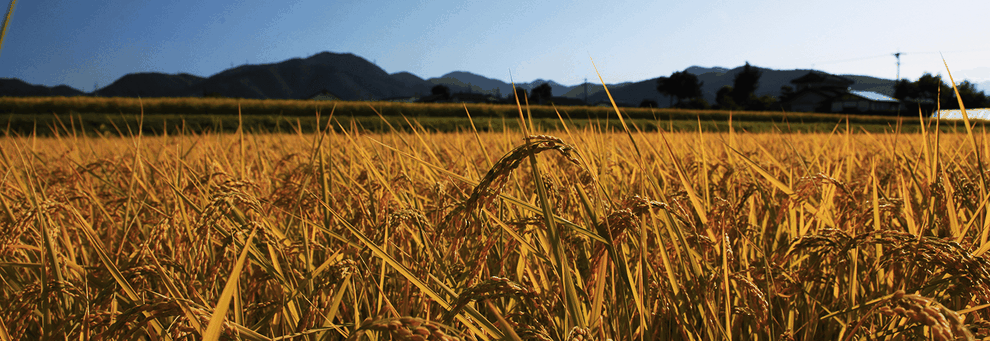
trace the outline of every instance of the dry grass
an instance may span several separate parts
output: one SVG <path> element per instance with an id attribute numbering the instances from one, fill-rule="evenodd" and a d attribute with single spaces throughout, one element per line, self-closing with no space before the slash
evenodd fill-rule
<path id="1" fill-rule="evenodd" d="M 987 191 L 981 160 L 987 138 L 981 130 L 967 135 L 853 134 L 839 126 L 833 134 L 734 134 L 603 132 L 592 127 L 528 136 L 518 132 L 461 134 L 400 133 L 324 132 L 306 135 L 201 135 L 107 138 L 69 136 L 0 139 L 0 307 L 0 340 L 34 339 L 463 340 L 828 339 L 952 340 L 988 337 L 990 293 Z"/>

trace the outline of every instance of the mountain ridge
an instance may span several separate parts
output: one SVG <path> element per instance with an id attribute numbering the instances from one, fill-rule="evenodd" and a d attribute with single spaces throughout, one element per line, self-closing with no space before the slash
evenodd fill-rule
<path id="1" fill-rule="evenodd" d="M 479 93 L 504 97 L 512 93 L 512 84 L 466 71 L 453 71 L 438 77 L 425 79 L 405 71 L 390 74 L 362 57 L 349 53 L 336 53 L 324 51 L 305 58 L 293 58 L 278 62 L 263 64 L 247 64 L 226 69 L 207 77 L 202 77 L 185 73 L 169 74 L 150 72 L 138 72 L 125 75 L 109 85 L 88 93 L 66 86 L 49 87 L 29 84 L 18 79 L 0 78 L 0 96 L 81 96 L 86 95 L 140 97 L 164 97 L 217 96 L 251 98 L 305 99 L 314 94 L 327 91 L 344 100 L 379 100 L 428 96 L 435 85 L 446 85 L 453 93 L 466 92 Z M 662 108 L 670 104 L 670 98 L 656 91 L 656 81 L 659 77 L 607 85 L 615 101 L 628 105 L 635 105 L 644 100 L 655 100 Z M 528 91 L 544 83 L 550 83 L 554 95 L 596 103 L 609 101 L 601 84 L 588 83 L 586 93 L 584 84 L 564 85 L 551 80 L 537 79 L 530 82 L 515 83 L 516 87 Z M 714 105 L 716 92 L 723 86 L 732 84 L 732 78 L 742 70 L 742 66 L 736 68 L 692 66 L 683 71 L 696 75 L 702 83 L 703 98 Z M 813 71 L 809 69 L 779 70 L 755 66 L 762 73 L 756 95 L 780 96 L 782 86 L 790 86 L 790 81 Z M 841 75 L 855 81 L 851 89 L 872 91 L 892 97 L 894 80 L 858 75 Z M 978 84 L 990 87 L 990 80 Z"/>

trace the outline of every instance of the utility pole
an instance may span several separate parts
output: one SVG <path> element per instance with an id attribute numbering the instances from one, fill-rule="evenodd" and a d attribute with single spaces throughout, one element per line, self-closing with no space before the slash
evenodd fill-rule
<path id="1" fill-rule="evenodd" d="M 895 52 L 897 53 L 893 53 L 893 57 L 894 55 L 897 59 L 897 80 L 899 83 L 900 77 L 900 55 L 903 53 L 899 52 Z"/>
<path id="2" fill-rule="evenodd" d="M 588 105 L 588 85 L 587 78 L 584 79 L 584 83 L 585 101 L 586 105 Z"/>

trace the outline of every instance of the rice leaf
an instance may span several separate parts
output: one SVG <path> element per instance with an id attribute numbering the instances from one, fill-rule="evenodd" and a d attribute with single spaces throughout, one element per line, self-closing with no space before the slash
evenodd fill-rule
<path id="1" fill-rule="evenodd" d="M 227 313 L 235 291 L 236 291 L 241 272 L 247 260 L 247 257 L 257 231 L 255 226 L 251 231 L 244 243 L 239 257 L 234 266 L 214 309 L 207 327 L 203 335 L 203 340 L 210 341 L 219 340 Z"/>

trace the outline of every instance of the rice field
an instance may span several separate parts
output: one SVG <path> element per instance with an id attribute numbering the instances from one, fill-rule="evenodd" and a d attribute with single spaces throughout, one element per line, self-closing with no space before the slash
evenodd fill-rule
<path id="1" fill-rule="evenodd" d="M 7 135 L 49 134 L 56 129 L 88 135 L 124 135 L 142 130 L 146 134 L 234 133 L 239 129 L 251 133 L 314 132 L 326 126 L 331 112 L 344 127 L 354 124 L 363 130 L 391 131 L 383 121 L 389 121 L 395 128 L 409 132 L 407 120 L 412 120 L 428 131 L 451 132 L 463 131 L 469 124 L 466 116 L 469 112 L 477 129 L 483 131 L 517 129 L 518 109 L 516 105 L 464 103 L 415 103 L 214 98 L 26 97 L 0 97 L 0 133 Z M 738 131 L 759 132 L 829 132 L 839 122 L 848 122 L 858 131 L 880 132 L 887 131 L 920 132 L 920 119 L 917 111 L 904 111 L 901 116 L 850 115 L 831 113 L 791 113 L 780 111 L 741 111 L 633 108 L 619 108 L 626 119 L 645 130 L 695 131 L 700 121 L 705 131 L 726 131 L 725 121 L 733 120 Z M 589 125 L 617 125 L 614 108 L 601 106 L 567 106 L 533 105 L 526 107 L 526 116 L 548 129 L 561 130 L 561 121 L 573 127 Z M 943 121 L 943 131 L 954 129 L 950 121 Z"/>
<path id="2" fill-rule="evenodd" d="M 602 130 L 593 125 L 570 127 L 562 121 L 561 129 L 549 131 L 521 124 L 522 129 L 488 132 L 435 133 L 409 126 L 379 133 L 344 127 L 297 134 L 212 134 L 86 136 L 69 132 L 50 137 L 25 136 L 0 138 L 0 340 L 57 339 L 90 340 L 770 340 L 969 340 L 990 337 L 990 263 L 987 258 L 989 228 L 986 132 L 978 129 L 965 134 L 941 134 L 936 121 L 920 133 L 861 134 L 842 124 L 827 133 L 643 132 L 633 128 Z"/>

